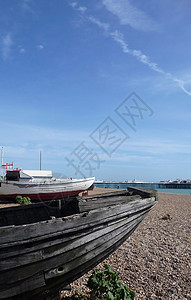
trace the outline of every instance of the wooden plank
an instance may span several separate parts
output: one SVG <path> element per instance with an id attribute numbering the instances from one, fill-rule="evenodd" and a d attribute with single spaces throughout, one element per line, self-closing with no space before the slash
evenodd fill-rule
<path id="1" fill-rule="evenodd" d="M 155 197 L 150 198 L 142 199 L 141 201 L 137 200 L 131 202 L 127 204 L 116 206 L 110 207 L 110 209 L 106 208 L 99 209 L 91 211 L 86 213 L 57 219 L 28 225 L 14 226 L 8 228 L 4 227 L 0 228 L 1 243 L 0 248 L 4 246 L 2 245 L 7 243 L 7 246 L 11 240 L 16 244 L 16 242 L 21 244 L 29 241 L 29 236 L 31 242 L 40 238 L 45 238 L 51 235 L 58 235 L 62 234 L 63 229 L 67 233 L 74 231 L 74 228 L 87 227 L 91 224 L 92 227 L 98 220 L 102 219 L 106 220 L 112 217 L 116 214 L 121 214 L 121 212 L 125 212 L 127 214 L 135 213 L 137 211 L 144 208 L 144 205 L 148 204 L 152 206 L 155 202 Z"/>
<path id="2" fill-rule="evenodd" d="M 4 259 L 0 261 L 0 271 L 4 270 L 18 267 L 22 265 L 29 264 L 43 260 L 71 250 L 74 250 L 75 248 L 90 242 L 104 234 L 109 233 L 125 224 L 132 222 L 138 216 L 133 216 L 129 218 L 124 218 L 121 220 L 117 220 L 116 222 L 112 221 L 112 223 L 107 225 L 107 227 L 103 226 L 97 228 L 97 231 L 90 230 L 81 237 L 75 235 L 75 239 L 72 239 L 69 244 L 69 240 L 67 238 L 63 239 L 58 239 L 56 244 L 52 245 L 44 243 L 45 244 L 40 244 L 40 248 L 37 250 L 31 250 L 25 249 L 25 253 L 19 253 L 19 257 L 17 252 L 13 252 L 11 257 L 4 257 Z"/>
<path id="3" fill-rule="evenodd" d="M 11 255 L 20 255 L 25 253 L 29 253 L 35 250 L 41 250 L 48 247 L 53 246 L 59 243 L 67 242 L 71 242 L 75 239 L 80 237 L 86 235 L 86 232 L 84 230 L 83 232 L 79 231 L 79 227 L 78 227 L 76 232 L 75 230 L 68 236 L 63 230 L 62 234 L 55 238 L 55 236 L 50 234 L 49 239 L 42 239 L 37 243 L 39 244 L 31 243 L 31 240 L 28 241 L 28 244 L 25 243 L 18 246 L 22 246 L 22 249 L 21 247 L 17 247 L 17 243 L 13 243 L 5 244 L 5 248 L 0 249 L 1 250 L 0 255 L 0 259 L 13 256 Z M 104 228 L 105 227 L 104 220 L 101 220 L 101 224 L 96 223 L 96 227 L 94 226 L 90 228 L 91 232 L 94 232 L 100 228 Z M 120 217 L 116 215 L 118 219 Z M 116 219 L 112 219 L 113 222 Z M 125 216 L 127 215 L 123 215 L 123 217 Z M 107 220 L 108 222 L 111 220 Z"/>
<path id="4" fill-rule="evenodd" d="M 75 249 L 73 249 L 65 253 L 63 253 L 56 257 L 54 256 L 50 259 L 45 259 L 47 260 L 43 261 L 42 260 L 37 263 L 30 265 L 21 267 L 11 270 L 3 272 L 3 277 L 0 278 L 0 283 L 2 284 L 7 282 L 11 282 L 15 280 L 22 280 L 27 277 L 31 276 L 37 273 L 42 270 L 50 269 L 52 267 L 58 266 L 62 263 L 66 263 L 72 259 L 72 260 L 76 257 L 78 257 L 91 250 L 96 249 L 99 245 L 103 244 L 104 238 L 104 236 L 100 236 L 100 237 L 85 245 L 81 245 Z M 123 235 L 127 232 L 123 232 L 121 228 L 120 228 L 115 231 L 107 233 L 105 239 L 108 240 L 114 239 L 111 243 L 115 242 L 116 235 L 120 234 Z M 127 231 L 129 226 L 136 226 L 133 224 L 136 224 L 138 219 L 135 220 L 123 226 L 127 226 Z M 142 216 L 138 218 L 143 219 L 143 214 Z"/>
<path id="5" fill-rule="evenodd" d="M 143 197 L 157 197 L 157 190 L 151 188 L 137 187 L 128 187 L 128 191 L 134 195 L 139 195 Z"/>
<path id="6" fill-rule="evenodd" d="M 63 264 L 67 266 L 63 268 L 68 272 L 69 269 L 73 268 L 77 261 L 73 262 L 74 259 L 81 261 L 81 257 L 92 251 L 93 251 L 93 254 L 90 254 L 90 256 L 95 254 L 97 250 L 95 249 L 102 247 L 101 249 L 103 250 L 105 246 L 104 245 L 108 243 L 114 244 L 116 239 L 117 239 L 125 234 L 123 230 L 121 233 L 121 228 L 118 229 L 118 230 L 111 235 L 111 233 L 107 234 L 106 242 L 104 244 L 103 241 L 103 237 L 102 236 L 87 245 L 86 246 L 82 245 L 74 250 L 76 251 L 70 251 L 61 255 L 58 256 L 60 257 L 54 257 L 45 261 L 41 261 L 38 263 L 34 265 L 34 264 L 30 266 L 19 268 L 14 269 L 16 270 L 11 270 L 3 273 L 3 278 L 0 278 L 1 285 L 2 284 L 6 284 L 7 282 L 11 283 L 19 281 L 24 280 L 28 277 L 34 276 L 36 274 L 40 271 L 43 270 L 48 270 L 52 268 L 58 267 Z M 134 224 L 130 224 L 132 225 L 127 225 L 127 231 L 129 226 L 134 226 Z M 72 256 L 72 260 L 71 262 L 70 260 Z M 137 223 L 136 219 L 134 222 Z M 84 258 L 83 261 L 84 263 Z M 68 263 L 69 260 L 70 262 Z"/>
<path id="7" fill-rule="evenodd" d="M 90 260 L 87 261 L 78 267 L 73 269 L 69 272 L 65 274 L 55 278 L 53 278 L 46 280 L 47 288 L 54 289 L 52 288 L 57 289 L 60 287 L 66 286 L 83 275 L 83 274 L 88 272 L 89 271 L 98 264 L 111 254 L 114 251 L 131 235 L 138 225 L 137 223 L 137 226 L 136 226 L 131 230 L 121 239 L 110 247 L 104 250 L 104 252 L 100 253 L 96 256 L 95 256 Z M 38 291 L 34 291 L 34 294 L 38 293 Z"/>
<path id="8" fill-rule="evenodd" d="M 91 260 L 93 257 L 98 255 L 103 252 L 108 248 L 115 245 L 115 243 L 122 239 L 125 234 L 130 230 L 138 223 L 142 220 L 143 216 L 139 217 L 136 221 L 135 219 L 131 224 L 126 225 L 126 230 L 121 231 L 120 229 L 116 230 L 116 232 L 112 234 L 105 239 L 103 238 L 105 237 L 100 237 L 98 240 L 94 241 L 95 243 L 94 245 L 90 244 L 89 243 L 88 247 L 86 246 L 87 251 L 80 251 L 80 255 L 76 255 L 72 261 L 67 262 L 67 261 L 62 265 L 58 265 L 56 266 L 58 267 L 48 271 L 47 274 L 45 271 L 45 279 L 50 279 L 48 278 L 59 276 L 64 273 L 67 273 L 73 269 L 79 267 L 87 261 Z"/>
<path id="9" fill-rule="evenodd" d="M 11 284 L 9 282 L 4 284 L 3 286 L 0 286 L 0 299 L 11 299 L 9 298 L 26 292 L 31 291 L 40 287 L 45 286 L 46 286 L 45 277 L 44 279 L 44 275 L 42 272 L 38 274 L 34 274 L 36 275 L 31 277 L 24 280 Z M 16 298 L 19 299 L 20 297 Z M 27 299 L 29 298 L 24 298 Z"/>
<path id="10" fill-rule="evenodd" d="M 118 196 L 106 198 L 101 198 L 85 199 L 81 199 L 79 202 L 79 208 L 80 212 L 83 212 L 96 209 L 101 208 L 108 206 L 117 205 L 127 203 L 134 200 L 141 199 L 141 197 L 136 195 L 132 196 L 120 195 Z"/>
<path id="11" fill-rule="evenodd" d="M 71 215 L 77 213 L 79 213 L 78 204 L 78 200 L 75 198 L 70 198 L 68 201 L 67 199 L 57 200 L 51 201 L 47 203 L 48 202 L 35 203 L 25 206 L 21 206 L 5 208 L 0 209 L 0 227 L 11 225 L 16 225 L 14 226 L 20 225 L 36 223 L 36 222 L 50 220 L 52 216 L 57 217 Z M 60 211 L 59 208 L 59 201 L 62 203 L 62 208 Z"/>
<path id="12" fill-rule="evenodd" d="M 50 289 L 51 289 L 51 291 L 55 290 L 55 291 L 60 289 L 69 284 L 80 277 L 85 273 L 86 273 L 107 257 L 121 245 L 132 233 L 136 228 L 138 225 L 128 232 L 125 236 L 113 245 L 102 252 L 95 256 L 90 260 L 86 261 L 81 265 L 76 268 L 74 268 L 69 272 L 60 276 L 51 278 L 46 280 L 46 286 L 43 290 Z M 42 293 L 43 289 L 42 287 L 41 289 L 37 289 L 30 293 L 31 294 L 27 293 L 26 295 L 28 300 L 36 300 L 37 295 L 38 296 L 39 292 Z"/>
<path id="13" fill-rule="evenodd" d="M 21 271 L 21 267 L 19 267 L 19 268 L 15 270 L 17 278 L 21 279 L 25 278 L 23 277 L 25 272 L 22 269 Z M 40 271 L 40 269 L 34 268 L 33 264 L 32 266 L 29 266 L 30 273 L 31 272 L 35 272 Z M 13 276 L 13 274 L 9 269 L 8 276 L 10 281 L 11 280 L 16 276 Z M 7 272 L 4 272 L 4 276 L 0 279 L 1 283 L 3 279 L 3 281 L 6 281 L 8 278 L 6 278 L 5 273 Z M 19 273 L 21 273 L 21 278 L 19 278 Z M 27 276 L 29 275 L 28 270 L 27 272 Z M 9 265 L 6 267 L 10 267 Z M 69 259 L 68 257 L 67 260 Z M 27 270 L 27 268 L 25 269 Z M 56 259 L 57 261 L 57 258 Z M 20 262 L 19 263 L 20 265 Z M 50 262 L 49 263 L 50 265 Z M 44 269 L 44 266 L 43 267 Z"/>
<path id="14" fill-rule="evenodd" d="M 39 243 L 36 243 L 30 242 L 18 245 L 18 246 L 11 243 L 5 247 L 1 249 L 0 250 L 0 259 L 7 258 L 13 256 L 19 255 L 32 252 L 36 250 L 40 250 L 49 247 L 65 242 L 71 242 L 77 238 L 78 238 L 82 237 L 86 235 L 86 232 L 80 232 L 78 231 L 69 236 L 65 235 L 63 231 L 61 236 L 56 236 L 56 238 L 52 235 L 47 239 L 42 239 L 37 242 Z M 94 228 L 93 227 L 92 232 L 97 230 L 98 229 Z M 104 228 L 104 225 L 99 226 Z"/>
<path id="15" fill-rule="evenodd" d="M 108 222 L 111 218 L 116 217 L 122 213 L 125 215 L 129 215 L 138 211 L 144 208 L 146 204 L 152 206 L 154 201 L 150 198 L 142 200 L 140 205 L 140 201 L 133 201 L 129 203 L 124 205 L 114 206 L 109 209 L 108 208 L 104 208 L 73 216 L 69 217 L 61 218 L 49 221 L 43 222 L 27 225 L 17 226 L 9 228 L 0 228 L 1 243 L 0 248 L 7 247 L 12 244 L 13 245 L 17 245 L 30 242 L 35 242 L 35 241 L 59 235 L 62 235 L 64 229 L 65 234 L 71 233 L 75 231 L 81 230 L 90 226 L 95 226 L 99 222 Z"/>
<path id="16" fill-rule="evenodd" d="M 101 198 L 105 198 L 109 197 L 114 196 L 114 197 L 120 195 L 129 195 L 129 191 L 128 193 L 127 189 L 125 190 L 118 190 L 110 192 L 94 195 L 87 196 L 83 196 L 82 199 L 89 199 L 93 198 L 91 199 L 97 198 L 95 199 Z M 82 197 L 78 197 L 78 199 L 80 198 Z"/>

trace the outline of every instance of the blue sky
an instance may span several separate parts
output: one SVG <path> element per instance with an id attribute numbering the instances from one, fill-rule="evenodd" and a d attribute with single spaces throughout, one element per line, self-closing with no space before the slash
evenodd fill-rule
<path id="1" fill-rule="evenodd" d="M 134 0 L 100 0 L 96 1 L 42 0 L 9 0 L 1 1 L 0 20 L 0 97 L 1 101 L 0 112 L 0 146 L 4 148 L 4 162 L 14 162 L 15 167 L 26 169 L 39 169 L 39 154 L 42 150 L 42 169 L 52 169 L 57 176 L 79 177 L 96 175 L 96 179 L 113 180 L 129 180 L 133 179 L 153 181 L 183 178 L 190 178 L 191 158 L 191 41 L 191 6 L 188 0 L 148 1 Z"/>

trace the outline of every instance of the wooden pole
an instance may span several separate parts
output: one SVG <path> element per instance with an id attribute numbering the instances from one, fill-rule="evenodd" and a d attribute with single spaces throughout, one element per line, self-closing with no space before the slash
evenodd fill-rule
<path id="1" fill-rule="evenodd" d="M 1 153 L 1 178 L 3 178 L 3 166 L 2 168 L 3 162 L 3 148 L 2 146 Z"/>
<path id="2" fill-rule="evenodd" d="M 41 169 L 41 150 L 40 152 L 40 171 Z"/>

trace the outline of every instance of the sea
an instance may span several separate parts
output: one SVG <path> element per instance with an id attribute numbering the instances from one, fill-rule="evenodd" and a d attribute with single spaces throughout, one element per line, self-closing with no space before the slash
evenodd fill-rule
<path id="1" fill-rule="evenodd" d="M 94 186 L 99 188 L 103 188 L 120 189 L 127 189 L 128 185 L 130 187 L 146 187 L 153 188 L 160 192 L 170 193 L 183 194 L 190 194 L 191 196 L 191 188 L 161 188 L 157 186 L 159 185 L 150 184 L 146 183 L 145 186 L 143 183 L 139 184 L 140 183 L 135 184 L 127 183 L 119 183 L 121 182 L 113 183 L 108 183 L 102 182 L 104 183 L 95 183 Z"/>

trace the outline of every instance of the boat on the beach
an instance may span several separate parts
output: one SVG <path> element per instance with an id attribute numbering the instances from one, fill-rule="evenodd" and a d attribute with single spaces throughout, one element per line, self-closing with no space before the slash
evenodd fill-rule
<path id="1" fill-rule="evenodd" d="M 80 194 L 79 193 L 89 189 L 94 183 L 95 177 L 90 178 L 76 179 L 72 178 L 62 179 L 57 179 L 52 176 L 52 171 L 41 171 L 29 170 L 21 172 L 20 170 L 8 170 L 5 176 L 0 183 L 0 200 L 4 200 L 8 201 L 15 200 L 17 195 L 24 197 L 28 196 L 32 200 L 41 201 L 55 199 L 59 199 L 65 197 L 76 195 Z"/>
<path id="2" fill-rule="evenodd" d="M 120 190 L 108 193 L 81 197 L 71 197 L 67 199 L 57 200 L 53 200 L 49 202 L 43 202 L 22 206 L 7 207 L 0 209 L 0 299 L 36 299 L 43 299 L 50 292 L 52 293 L 69 284 L 90 270 L 114 251 L 129 237 L 152 208 L 157 202 L 157 195 L 155 190 L 130 188 L 127 190 Z"/>

